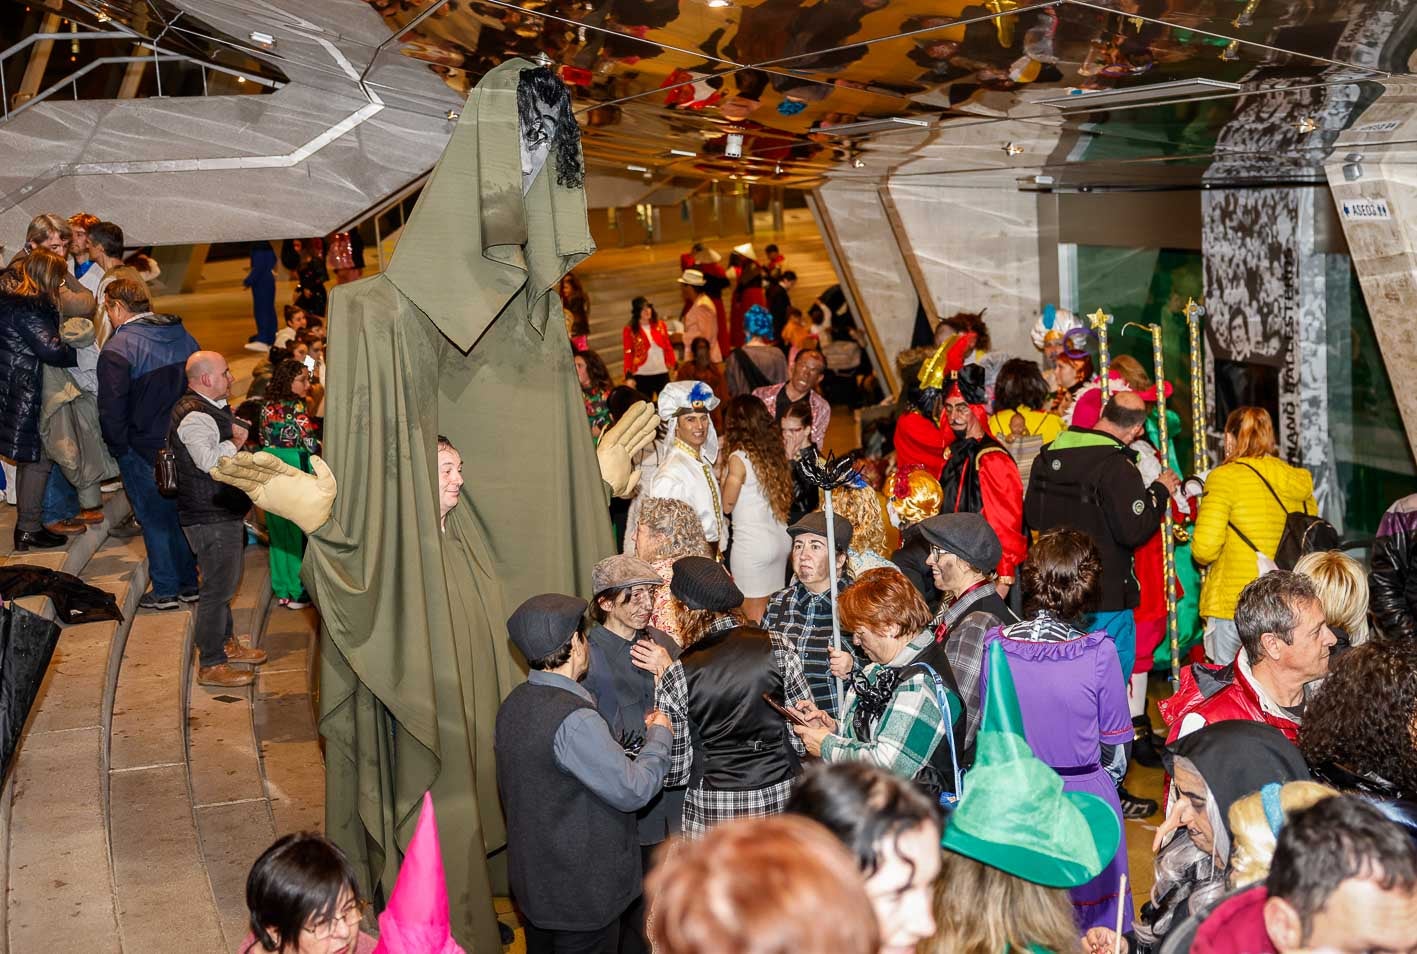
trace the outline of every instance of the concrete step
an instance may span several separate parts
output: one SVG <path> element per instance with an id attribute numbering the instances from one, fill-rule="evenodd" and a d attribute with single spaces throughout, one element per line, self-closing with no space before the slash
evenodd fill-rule
<path id="1" fill-rule="evenodd" d="M 85 950 L 104 953 L 120 951 L 112 886 L 106 807 L 107 795 L 108 719 L 112 704 L 110 673 L 147 580 L 141 540 L 107 540 L 107 521 L 77 537 L 60 550 L 13 554 L 9 561 L 51 566 L 80 576 L 114 594 L 126 620 L 69 626 L 63 631 L 0 800 L 0 843 L 8 854 L 0 871 L 8 887 L 0 944 L 6 951 Z M 0 515 L 0 541 L 10 544 L 14 510 L 6 507 Z M 128 506 L 120 494 L 106 503 L 110 522 L 121 518 Z M 22 601 L 52 617 L 53 608 L 47 597 Z"/>

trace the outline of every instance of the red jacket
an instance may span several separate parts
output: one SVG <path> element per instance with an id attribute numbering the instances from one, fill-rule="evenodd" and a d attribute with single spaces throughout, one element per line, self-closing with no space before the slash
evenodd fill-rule
<path id="1" fill-rule="evenodd" d="M 1223 901 L 1201 924 L 1190 947 L 1191 954 L 1276 954 L 1277 949 L 1270 939 L 1263 917 L 1263 909 L 1268 897 L 1264 884 L 1259 884 Z"/>
<path id="2" fill-rule="evenodd" d="M 1267 724 L 1279 729 L 1290 741 L 1297 744 L 1299 725 L 1292 720 L 1265 712 L 1255 689 L 1236 663 L 1220 667 L 1196 663 L 1182 669 L 1177 693 L 1157 704 L 1169 728 L 1167 742 L 1173 742 L 1179 737 L 1182 721 L 1191 712 L 1198 713 L 1208 724 L 1229 720 L 1243 720 Z"/>
<path id="3" fill-rule="evenodd" d="M 665 366 L 672 371 L 676 365 L 676 358 L 666 325 L 660 320 L 646 325 L 641 323 L 638 335 L 627 325 L 622 332 L 622 341 L 624 352 L 624 374 L 628 376 L 633 375 L 645 361 L 651 344 L 659 346 L 664 353 Z"/>
<path id="4" fill-rule="evenodd" d="M 1000 577 L 1013 578 L 1016 574 L 1016 567 L 1027 557 L 1028 541 L 1023 532 L 1023 491 L 1017 465 L 1006 451 L 996 450 L 978 456 L 979 477 L 982 499 L 982 514 L 1001 542 L 1002 554 L 996 570 Z"/>

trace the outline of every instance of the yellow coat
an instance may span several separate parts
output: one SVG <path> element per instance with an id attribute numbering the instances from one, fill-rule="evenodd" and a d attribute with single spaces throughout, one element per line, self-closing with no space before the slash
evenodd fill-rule
<path id="1" fill-rule="evenodd" d="M 1268 556 L 1272 556 L 1281 538 L 1287 513 L 1306 508 L 1308 513 L 1317 513 L 1311 473 L 1288 464 L 1275 456 L 1242 459 L 1261 473 L 1284 501 L 1283 510 L 1255 473 L 1235 460 L 1210 471 L 1192 534 L 1192 555 L 1197 564 L 1211 565 L 1200 596 L 1200 615 L 1232 619 L 1239 594 L 1258 574 L 1255 552 L 1228 526 L 1232 523 Z"/>

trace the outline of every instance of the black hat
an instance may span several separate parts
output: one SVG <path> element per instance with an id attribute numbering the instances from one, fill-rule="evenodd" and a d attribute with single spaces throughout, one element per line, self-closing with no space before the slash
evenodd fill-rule
<path id="1" fill-rule="evenodd" d="M 980 514 L 969 512 L 936 515 L 919 522 L 916 526 L 930 545 L 956 555 L 981 572 L 990 572 L 995 568 L 1002 556 L 1002 547 L 995 532 Z"/>
<path id="2" fill-rule="evenodd" d="M 529 662 L 541 659 L 564 646 L 579 627 L 588 605 L 584 599 L 555 593 L 533 596 L 520 605 L 506 623 L 511 640 Z"/>
<path id="3" fill-rule="evenodd" d="M 744 596 L 723 565 L 709 558 L 698 556 L 687 556 L 673 563 L 670 593 L 686 607 L 694 610 L 730 611 L 742 605 Z"/>
<path id="4" fill-rule="evenodd" d="M 958 389 L 961 397 L 968 405 L 988 405 L 986 381 L 986 372 L 983 366 L 976 364 L 968 364 L 950 374 L 954 384 Z"/>
<path id="5" fill-rule="evenodd" d="M 826 512 L 818 510 L 807 514 L 788 529 L 789 535 L 794 538 L 803 534 L 815 534 L 825 538 L 827 534 Z M 838 552 L 844 552 L 849 548 L 854 531 L 851 522 L 839 514 L 833 513 L 833 524 L 835 543 Z"/>

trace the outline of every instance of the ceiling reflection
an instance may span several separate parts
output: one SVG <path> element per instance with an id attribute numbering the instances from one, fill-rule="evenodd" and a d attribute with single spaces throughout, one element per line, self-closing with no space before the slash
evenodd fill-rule
<path id="1" fill-rule="evenodd" d="M 934 136 L 958 122 L 1033 120 L 1061 127 L 1055 149 L 1019 159 L 1037 166 L 1092 161 L 1124 166 L 1143 162 L 1178 167 L 1177 180 L 1193 178 L 1228 150 L 1286 148 L 1308 163 L 1343 126 L 1362 94 L 1334 98 L 1327 90 L 1380 81 L 1405 68 L 1414 43 L 1405 4 L 1391 0 L 1066 0 L 1049 4 L 1006 0 L 496 0 L 367 0 L 397 31 L 396 54 L 423 61 L 463 94 L 489 69 L 513 55 L 555 65 L 571 89 L 585 129 L 585 152 L 592 164 L 645 166 L 649 175 L 734 176 L 804 186 L 859 152 L 869 132 L 853 131 L 863 122 L 901 117 L 924 119 Z M 1075 111 L 1087 94 L 1199 79 L 1238 84 L 1240 93 L 1182 90 L 1164 104 L 1126 103 Z M 1242 144 L 1227 142 L 1221 131 L 1238 117 L 1253 125 L 1284 124 L 1267 137 L 1260 128 Z"/>

